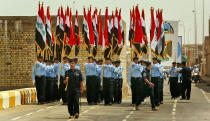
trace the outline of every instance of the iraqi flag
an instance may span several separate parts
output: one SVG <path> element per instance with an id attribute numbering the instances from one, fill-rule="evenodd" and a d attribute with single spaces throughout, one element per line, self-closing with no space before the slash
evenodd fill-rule
<path id="1" fill-rule="evenodd" d="M 112 44 L 113 48 L 112 46 L 113 50 L 113 54 L 117 54 L 118 50 L 118 46 L 119 36 L 118 27 L 119 27 L 118 23 L 119 25 L 118 18 L 118 10 L 116 9 L 115 13 L 115 17 L 112 12 L 112 17 L 110 25 L 111 28 L 112 26 L 114 27 L 110 29 L 113 29 L 111 31 L 111 35 L 113 32 L 113 43 Z M 114 26 L 113 24 L 114 22 Z"/>
<path id="2" fill-rule="evenodd" d="M 145 54 L 147 54 L 147 43 L 148 45 L 147 36 L 146 29 L 145 18 L 145 14 L 143 9 L 142 11 L 142 15 L 141 19 L 142 25 L 142 44 L 141 42 L 142 52 Z"/>
<path id="3" fill-rule="evenodd" d="M 71 26 L 71 13 L 69 9 L 69 7 L 67 7 L 67 11 L 64 13 L 66 13 L 65 16 L 65 24 L 64 28 L 65 32 L 64 30 L 65 35 L 64 33 L 65 37 L 64 41 L 65 45 L 65 55 L 69 56 L 71 52 L 72 48 L 72 47 L 70 43 L 71 33 L 70 35 L 71 31 L 71 28 L 70 30 Z"/>
<path id="4" fill-rule="evenodd" d="M 150 47 L 153 52 L 155 52 L 157 44 L 156 33 L 156 23 L 154 13 L 154 8 L 151 8 L 151 21 L 150 36 Z"/>
<path id="5" fill-rule="evenodd" d="M 70 13 L 69 7 L 67 7 L 67 11 L 65 17 L 65 28 L 64 26 L 65 30 L 65 32 L 64 30 L 65 34 L 67 34 L 68 39 L 70 36 L 70 15 L 69 11 Z"/>
<path id="6" fill-rule="evenodd" d="M 60 15 L 60 25 L 59 23 L 60 29 L 60 38 L 62 42 L 64 39 L 64 32 L 65 28 L 64 30 L 65 22 L 65 18 L 62 6 L 61 8 L 60 13 L 61 17 Z"/>
<path id="7" fill-rule="evenodd" d="M 46 25 L 46 33 L 47 41 L 48 51 L 51 56 L 53 56 L 54 48 L 54 38 L 52 28 L 51 20 L 49 6 L 47 9 Z"/>
<path id="8" fill-rule="evenodd" d="M 121 17 L 121 8 L 119 13 L 118 20 L 118 32 L 119 36 L 118 45 L 118 53 L 116 54 L 120 55 L 121 52 L 124 44 L 124 30 Z"/>
<path id="9" fill-rule="evenodd" d="M 159 23 L 157 36 L 158 44 L 157 46 L 158 54 L 162 56 L 163 58 L 163 54 L 165 47 L 165 37 L 164 28 L 163 21 L 162 10 L 160 11 L 158 11 L 158 17 Z"/>
<path id="10" fill-rule="evenodd" d="M 79 24 L 78 17 L 78 11 L 76 10 L 75 24 L 74 30 L 76 39 L 75 51 L 75 55 L 76 57 L 79 53 L 80 45 L 80 37 L 79 30 L 79 26 L 78 22 Z"/>
<path id="11" fill-rule="evenodd" d="M 101 9 L 99 12 L 98 20 L 97 18 L 98 22 L 98 28 L 97 26 L 98 32 L 98 46 L 102 47 L 103 37 L 102 25 L 101 20 Z"/>
<path id="12" fill-rule="evenodd" d="M 38 15 L 37 17 L 36 28 L 35 39 L 37 46 L 40 46 L 38 47 L 42 50 L 40 51 L 44 51 L 46 43 L 46 35 L 45 22 L 45 18 L 43 4 L 42 5 L 40 9 L 40 3 L 39 5 Z"/>
<path id="13" fill-rule="evenodd" d="M 97 32 L 98 28 L 97 30 L 98 24 L 98 19 L 97 21 L 98 18 L 97 13 L 97 9 L 95 9 L 92 22 L 93 24 L 94 38 L 94 44 L 92 52 L 93 56 L 95 57 L 97 53 L 97 47 L 98 43 L 97 45 L 98 41 L 97 43 L 98 39 L 98 30 Z"/>
<path id="14" fill-rule="evenodd" d="M 135 20 L 134 7 L 132 11 L 130 11 L 130 25 L 129 34 L 130 48 L 134 49 L 133 48 L 132 45 L 133 47 L 134 33 L 134 28 L 135 24 L 134 26 Z"/>
<path id="15" fill-rule="evenodd" d="M 109 29 L 108 31 L 109 19 L 108 12 L 108 8 L 106 8 L 105 17 L 105 24 L 104 31 L 103 44 L 102 43 L 103 47 L 102 50 L 103 48 L 103 52 L 104 58 L 110 58 L 111 54 L 110 55 L 111 51 L 111 48 L 109 44 L 110 44 L 109 41 L 109 31 L 108 33 Z"/>
<path id="16" fill-rule="evenodd" d="M 89 54 L 90 52 L 90 39 L 89 32 L 89 28 L 87 20 L 86 11 L 84 7 L 84 11 L 83 24 L 82 32 L 84 39 L 83 44 L 85 45 L 86 49 L 88 52 Z"/>
<path id="17" fill-rule="evenodd" d="M 141 48 L 142 38 L 142 28 L 140 14 L 138 7 L 137 5 L 136 7 L 136 11 L 135 9 L 136 13 L 135 28 L 134 43 L 133 42 L 134 48 L 134 52 L 137 57 L 139 57 L 141 52 Z"/>

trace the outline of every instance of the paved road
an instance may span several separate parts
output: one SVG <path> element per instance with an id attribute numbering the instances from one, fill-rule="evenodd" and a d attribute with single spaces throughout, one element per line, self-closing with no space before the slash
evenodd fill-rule
<path id="1" fill-rule="evenodd" d="M 102 104 L 94 106 L 88 106 L 84 98 L 82 101 L 82 106 L 80 118 L 76 121 L 210 121 L 210 94 L 197 87 L 193 84 L 192 89 L 192 97 L 190 101 L 185 100 L 183 101 L 178 99 L 176 100 L 171 100 L 170 97 L 169 90 L 167 85 L 165 85 L 164 94 L 164 104 L 159 107 L 159 111 L 155 112 L 151 110 L 149 99 L 146 100 L 143 105 L 140 106 L 140 110 L 136 111 L 130 105 L 131 101 L 131 97 L 124 98 L 122 104 L 116 104 L 112 106 L 105 106 Z M 69 121 L 68 116 L 67 107 L 58 103 L 49 103 L 51 104 L 37 105 L 36 104 L 17 106 L 17 107 L 4 110 L 0 111 L 0 121 Z"/>

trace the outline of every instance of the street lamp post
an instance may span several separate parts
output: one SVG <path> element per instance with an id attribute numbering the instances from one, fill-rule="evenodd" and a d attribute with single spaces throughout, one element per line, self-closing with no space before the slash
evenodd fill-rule
<path id="1" fill-rule="evenodd" d="M 179 22 L 183 22 L 183 30 L 184 32 L 183 36 L 184 34 L 183 40 L 184 38 L 184 49 L 185 53 L 184 51 L 185 54 L 185 58 L 186 56 L 186 49 L 185 45 L 186 47 L 186 42 L 185 29 L 185 25 L 183 20 L 179 20 Z"/>
<path id="2" fill-rule="evenodd" d="M 194 14 L 194 27 L 195 33 L 194 37 L 195 35 L 195 40 L 196 52 L 196 56 L 198 59 L 198 64 L 199 62 L 199 58 L 198 49 L 197 36 L 197 18 L 196 20 L 197 16 L 196 9 L 196 4 L 195 0 L 194 1 L 194 10 L 192 11 Z"/>

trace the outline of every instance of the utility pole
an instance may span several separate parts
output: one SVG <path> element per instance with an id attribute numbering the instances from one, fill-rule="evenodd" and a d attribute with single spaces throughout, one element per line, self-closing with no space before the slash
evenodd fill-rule
<path id="1" fill-rule="evenodd" d="M 196 10 L 196 0 L 194 0 L 194 11 L 193 9 L 194 15 L 194 28 L 195 32 L 194 30 L 195 34 L 194 32 L 195 36 L 194 34 L 195 38 L 195 42 L 196 52 L 196 58 L 198 58 L 198 64 L 199 62 L 198 48 L 197 37 L 197 19 L 196 21 L 197 16 L 196 13 L 197 15 Z"/>
<path id="2" fill-rule="evenodd" d="M 204 24 L 205 14 L 204 16 L 205 10 L 205 0 L 203 0 L 203 34 L 202 32 L 203 40 L 203 60 L 205 57 L 205 39 L 204 30 L 205 32 Z"/>
<path id="3" fill-rule="evenodd" d="M 184 44 L 184 48 L 185 58 L 186 56 L 186 46 L 185 48 L 186 44 L 186 38 L 185 31 L 186 33 L 185 28 L 185 24 L 183 20 L 178 20 L 179 22 L 183 22 L 182 26 L 183 24 L 183 33 L 184 31 L 183 36 L 184 36 L 183 39 Z"/>

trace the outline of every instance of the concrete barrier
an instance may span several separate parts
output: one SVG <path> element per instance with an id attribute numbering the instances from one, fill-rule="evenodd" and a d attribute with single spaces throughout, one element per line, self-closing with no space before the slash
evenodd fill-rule
<path id="1" fill-rule="evenodd" d="M 24 88 L 22 89 L 12 90 L 4 91 L 0 92 L 0 110 L 8 108 L 13 107 L 20 105 L 29 104 L 33 103 L 37 101 L 36 90 L 35 88 Z"/>

